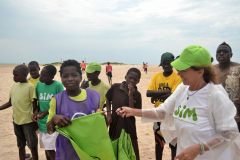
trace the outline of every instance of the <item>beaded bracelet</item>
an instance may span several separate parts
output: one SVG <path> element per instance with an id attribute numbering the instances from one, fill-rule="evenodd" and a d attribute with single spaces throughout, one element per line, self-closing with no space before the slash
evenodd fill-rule
<path id="1" fill-rule="evenodd" d="M 202 143 L 197 143 L 200 145 L 201 151 L 200 155 L 203 155 L 204 151 L 204 145 L 203 147 Z"/>

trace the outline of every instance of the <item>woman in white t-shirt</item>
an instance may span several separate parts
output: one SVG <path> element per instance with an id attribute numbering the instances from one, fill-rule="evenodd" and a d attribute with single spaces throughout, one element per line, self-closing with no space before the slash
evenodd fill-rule
<path id="1" fill-rule="evenodd" d="M 229 98 L 223 87 L 218 83 L 216 75 L 212 66 L 211 65 L 211 56 L 205 48 L 196 45 L 192 45 L 184 49 L 179 58 L 172 62 L 171 64 L 178 72 L 178 74 L 181 78 L 183 83 L 179 85 L 173 94 L 162 104 L 159 107 L 150 109 L 143 109 L 143 110 L 126 107 L 119 108 L 116 112 L 120 115 L 129 117 L 130 116 L 138 116 L 142 117 L 142 122 L 146 123 L 162 121 L 161 128 L 162 133 L 167 143 L 171 142 L 175 138 L 177 137 L 177 155 L 174 159 L 183 160 L 190 160 L 194 159 L 201 160 L 224 160 L 228 159 L 231 160 L 240 159 L 240 135 L 234 117 L 236 114 L 236 108 Z"/>

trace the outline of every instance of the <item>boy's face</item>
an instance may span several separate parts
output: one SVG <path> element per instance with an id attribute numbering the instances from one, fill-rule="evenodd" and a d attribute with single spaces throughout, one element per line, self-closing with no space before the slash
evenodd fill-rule
<path id="1" fill-rule="evenodd" d="M 26 81 L 27 74 L 25 74 L 20 70 L 15 68 L 13 71 L 13 75 L 14 77 L 13 78 L 15 82 L 22 82 Z"/>
<path id="2" fill-rule="evenodd" d="M 166 61 L 162 61 L 162 67 L 165 73 L 166 72 L 170 72 L 174 69 L 173 68 L 170 63 L 173 62 L 168 60 Z"/>
<path id="3" fill-rule="evenodd" d="M 50 75 L 47 70 L 46 68 L 43 68 L 41 72 L 39 80 L 41 81 L 39 82 L 46 83 L 51 82 L 53 80 L 54 76 Z"/>
<path id="4" fill-rule="evenodd" d="M 87 75 L 88 81 L 93 81 L 94 79 L 98 79 L 98 75 L 97 72 L 92 72 L 94 73 L 86 73 Z"/>
<path id="5" fill-rule="evenodd" d="M 216 58 L 219 63 L 222 64 L 230 62 L 232 55 L 232 54 L 229 47 L 225 45 L 220 45 L 217 50 L 216 54 Z"/>
<path id="6" fill-rule="evenodd" d="M 39 70 L 40 68 L 38 66 L 34 65 L 29 65 L 28 68 L 29 68 L 31 77 L 35 79 L 39 77 Z"/>
<path id="7" fill-rule="evenodd" d="M 126 78 L 126 83 L 129 84 L 131 83 L 133 86 L 136 86 L 139 82 L 140 81 L 138 73 L 134 72 L 130 72 L 127 76 L 126 74 L 125 80 Z"/>
<path id="8" fill-rule="evenodd" d="M 62 73 L 61 80 L 62 78 L 62 83 L 66 89 L 67 90 L 74 90 L 80 87 L 79 86 L 79 85 L 82 79 L 82 77 L 79 73 L 78 71 L 77 73 L 76 67 L 72 66 L 66 66 L 68 67 L 64 67 Z"/>

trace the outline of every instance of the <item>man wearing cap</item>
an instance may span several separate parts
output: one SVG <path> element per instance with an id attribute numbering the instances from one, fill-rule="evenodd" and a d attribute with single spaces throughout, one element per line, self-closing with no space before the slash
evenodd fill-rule
<path id="1" fill-rule="evenodd" d="M 150 84 L 147 90 L 147 97 L 151 97 L 151 101 L 154 105 L 154 107 L 157 107 L 165 101 L 174 91 L 181 82 L 182 82 L 180 77 L 178 76 L 177 72 L 173 71 L 173 67 L 169 64 L 174 60 L 174 55 L 171 53 L 167 52 L 161 55 L 160 67 L 161 65 L 164 71 L 162 72 L 157 73 L 153 76 Z M 153 127 L 155 135 L 155 144 L 156 142 L 155 148 L 156 160 L 161 160 L 162 158 L 162 154 L 165 142 L 164 138 L 162 136 L 160 129 L 160 122 L 154 122 L 154 126 Z M 172 144 L 174 145 L 170 145 L 170 147 L 172 151 L 172 160 L 176 155 L 176 147 L 174 143 Z"/>
<path id="2" fill-rule="evenodd" d="M 229 97 L 234 104 L 237 109 L 237 114 L 235 117 L 236 123 L 237 121 L 239 132 L 240 130 L 240 83 L 240 64 L 235 62 L 231 62 L 232 55 L 233 55 L 231 47 L 225 42 L 224 42 L 218 46 L 216 53 L 216 58 L 219 63 L 214 66 L 216 70 L 216 72 L 218 76 L 219 81 L 223 86 L 227 92 L 229 96 Z"/>
<path id="3" fill-rule="evenodd" d="M 105 102 L 106 100 L 106 94 L 110 87 L 109 85 L 104 82 L 100 79 L 99 80 L 99 75 L 101 71 L 101 66 L 100 64 L 96 62 L 93 62 L 89 64 L 86 70 L 88 81 L 82 83 L 81 87 L 91 89 L 99 93 L 100 95 L 100 110 L 102 110 Z"/>

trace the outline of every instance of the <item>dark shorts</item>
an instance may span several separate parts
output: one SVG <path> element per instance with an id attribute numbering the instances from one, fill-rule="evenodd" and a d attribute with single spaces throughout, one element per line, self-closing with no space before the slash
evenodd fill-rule
<path id="1" fill-rule="evenodd" d="M 112 72 L 107 72 L 107 76 L 109 77 L 112 77 Z"/>
<path id="2" fill-rule="evenodd" d="M 27 145 L 30 149 L 34 147 L 37 147 L 38 143 L 38 139 L 35 131 L 35 126 L 34 122 L 28 123 L 29 124 L 18 125 L 13 122 L 14 127 L 14 131 L 17 138 L 17 145 L 20 149 L 20 147 L 25 147 L 26 145 L 26 141 L 27 143 Z"/>
<path id="3" fill-rule="evenodd" d="M 82 68 L 82 71 L 85 71 L 85 68 Z"/>
<path id="4" fill-rule="evenodd" d="M 147 68 L 145 68 L 144 71 L 147 71 Z"/>

